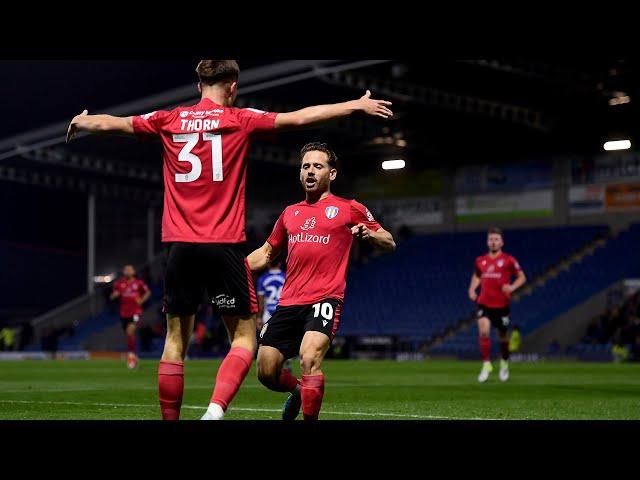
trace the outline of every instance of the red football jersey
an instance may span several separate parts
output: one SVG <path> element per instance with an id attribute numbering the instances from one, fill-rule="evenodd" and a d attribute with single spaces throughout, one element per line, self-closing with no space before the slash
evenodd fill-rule
<path id="1" fill-rule="evenodd" d="M 276 253 L 283 248 L 285 241 L 288 242 L 288 250 L 286 276 L 279 303 L 282 306 L 311 304 L 326 298 L 344 299 L 349 255 L 353 239 L 350 228 L 359 223 L 365 224 L 369 229 L 376 231 L 381 228 L 366 207 L 354 200 L 350 200 L 331 195 L 311 205 L 305 201 L 286 207 L 278 219 L 268 241 Z"/>
<path id="2" fill-rule="evenodd" d="M 493 258 L 488 254 L 476 258 L 475 263 L 475 274 L 482 280 L 480 285 L 481 291 L 476 302 L 490 308 L 503 308 L 509 306 L 509 295 L 502 291 L 502 286 L 511 282 L 512 276 L 517 275 L 521 271 L 521 267 L 515 258 L 508 254 L 502 252 Z"/>
<path id="3" fill-rule="evenodd" d="M 142 312 L 142 306 L 137 303 L 137 300 L 141 298 L 149 289 L 145 282 L 137 278 L 133 278 L 129 281 L 124 278 L 120 278 L 114 283 L 113 290 L 120 292 L 120 296 L 118 298 L 120 305 L 120 316 L 123 318 L 129 318 L 135 315 L 140 315 Z"/>
<path id="4" fill-rule="evenodd" d="M 277 114 L 251 109 L 242 109 L 218 105 L 206 97 L 197 104 L 192 106 L 182 106 L 170 111 L 157 111 L 133 117 L 133 127 L 135 134 L 141 137 L 159 136 L 163 146 L 164 206 L 162 226 L 162 242 L 175 241 L 197 243 L 237 243 L 245 241 L 245 183 L 248 151 L 251 139 L 263 132 L 273 130 Z"/>

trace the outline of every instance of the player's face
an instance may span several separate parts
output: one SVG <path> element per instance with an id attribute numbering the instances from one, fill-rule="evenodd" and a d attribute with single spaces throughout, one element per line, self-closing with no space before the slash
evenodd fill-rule
<path id="1" fill-rule="evenodd" d="M 493 253 L 497 252 L 501 250 L 503 246 L 503 240 L 501 235 L 497 234 L 489 234 L 488 236 L 487 245 L 489 249 L 489 251 Z"/>
<path id="2" fill-rule="evenodd" d="M 330 182 L 336 178 L 337 170 L 328 164 L 328 157 L 326 153 L 319 151 L 308 151 L 304 156 L 301 163 L 300 180 L 304 190 L 309 193 L 318 192 L 324 192 L 329 190 Z"/>
<path id="3" fill-rule="evenodd" d="M 131 278 L 135 275 L 135 271 L 132 265 L 126 265 L 123 269 L 123 275 L 127 278 Z"/>

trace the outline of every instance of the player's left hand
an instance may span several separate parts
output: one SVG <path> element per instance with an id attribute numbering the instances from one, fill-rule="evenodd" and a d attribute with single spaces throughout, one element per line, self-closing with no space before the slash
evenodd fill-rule
<path id="1" fill-rule="evenodd" d="M 82 113 L 74 117 L 70 123 L 67 132 L 66 139 L 66 143 L 68 143 L 76 136 L 77 132 L 77 128 L 76 124 L 77 124 L 81 117 L 88 115 L 88 110 L 84 109 Z"/>
<path id="2" fill-rule="evenodd" d="M 138 305 L 142 305 L 142 303 L 143 303 L 141 298 L 137 298 L 139 299 L 136 299 L 136 301 Z"/>
<path id="3" fill-rule="evenodd" d="M 368 240 L 371 236 L 371 230 L 362 223 L 360 223 L 350 228 L 351 232 L 354 237 L 360 240 Z"/>

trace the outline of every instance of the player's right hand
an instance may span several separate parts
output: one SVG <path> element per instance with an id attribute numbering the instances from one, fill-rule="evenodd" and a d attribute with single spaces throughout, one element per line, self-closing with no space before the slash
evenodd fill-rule
<path id="1" fill-rule="evenodd" d="M 368 89 L 365 94 L 359 99 L 362 106 L 362 110 L 369 115 L 378 116 L 386 119 L 393 116 L 393 112 L 386 106 L 392 105 L 392 102 L 383 100 L 379 100 L 371 99 L 371 93 Z"/>
<path id="2" fill-rule="evenodd" d="M 84 109 L 82 113 L 74 117 L 70 123 L 67 132 L 66 139 L 66 143 L 68 143 L 76 136 L 77 132 L 77 124 L 81 118 L 81 117 L 89 115 L 88 114 L 88 110 Z"/>
<path id="3" fill-rule="evenodd" d="M 477 299 L 477 293 L 475 291 L 471 291 L 471 289 L 468 293 L 470 300 L 475 302 Z"/>

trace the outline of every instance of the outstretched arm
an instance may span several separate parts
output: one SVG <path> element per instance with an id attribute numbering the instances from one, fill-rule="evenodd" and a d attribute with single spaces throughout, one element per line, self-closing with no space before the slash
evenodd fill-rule
<path id="1" fill-rule="evenodd" d="M 368 89 L 364 96 L 359 99 L 340 103 L 313 106 L 292 112 L 278 114 L 275 119 L 275 124 L 274 128 L 278 130 L 295 129 L 317 126 L 325 122 L 349 115 L 357 111 L 361 111 L 369 115 L 382 117 L 386 119 L 392 116 L 393 112 L 387 107 L 393 104 L 388 101 L 371 99 L 371 93 Z"/>
<path id="2" fill-rule="evenodd" d="M 106 114 L 88 115 L 88 111 L 86 110 L 73 118 L 68 128 L 66 142 L 69 143 L 75 136 L 78 132 L 85 131 L 90 133 L 107 134 L 113 134 L 132 135 L 134 134 L 132 117 L 118 117 Z"/>
<path id="3" fill-rule="evenodd" d="M 356 238 L 368 241 L 376 248 L 383 251 L 393 251 L 396 247 L 393 237 L 390 232 L 386 231 L 384 228 L 380 228 L 376 231 L 371 230 L 364 223 L 360 223 L 350 228 L 353 236 Z"/>

